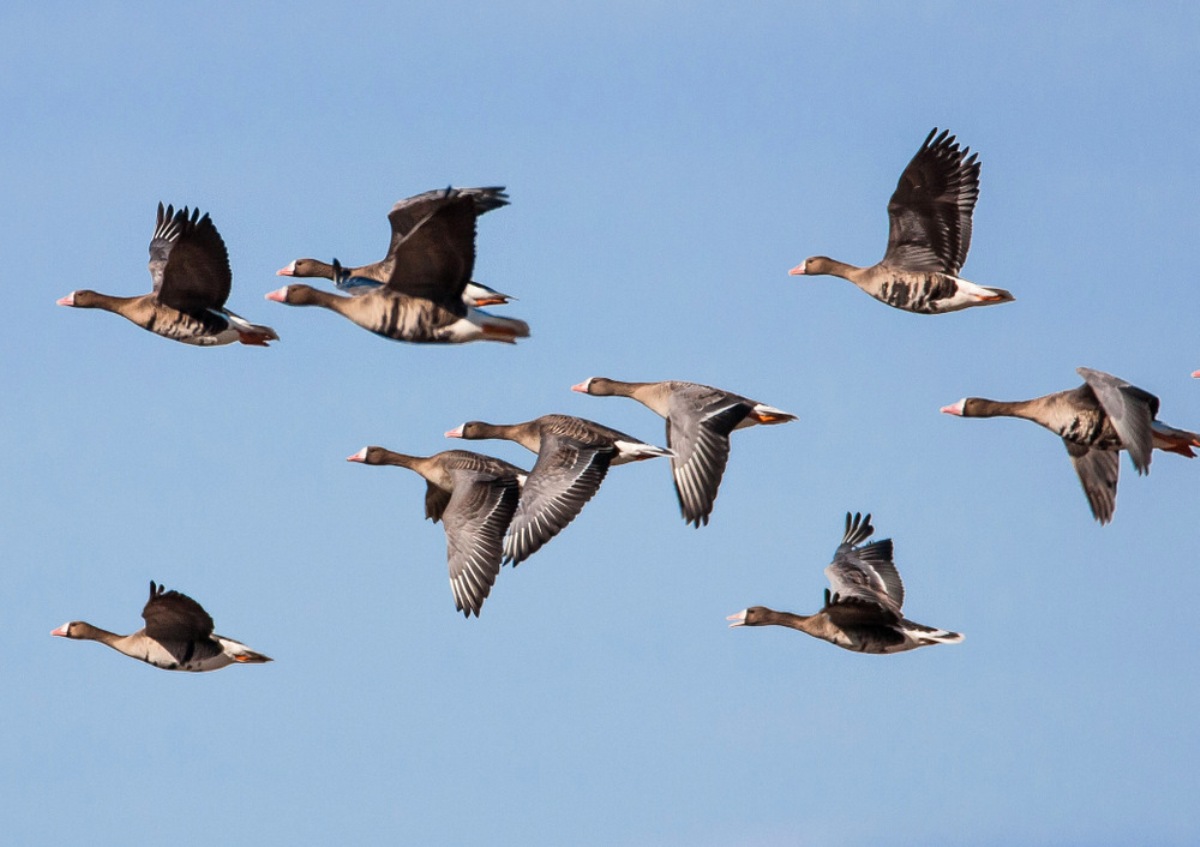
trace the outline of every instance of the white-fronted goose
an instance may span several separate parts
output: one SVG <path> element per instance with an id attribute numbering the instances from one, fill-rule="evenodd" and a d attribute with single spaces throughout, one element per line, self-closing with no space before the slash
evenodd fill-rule
<path id="1" fill-rule="evenodd" d="M 367 446 L 346 460 L 373 465 L 390 465 L 407 468 L 421 475 L 427 482 L 425 516 L 434 522 L 443 521 L 446 537 L 450 583 L 457 610 L 467 616 L 478 615 L 500 569 L 503 552 L 503 538 L 517 508 L 520 490 L 528 472 L 499 459 L 464 450 L 445 451 L 430 457 L 418 457 L 397 453 L 378 446 Z"/>
<path id="2" fill-rule="evenodd" d="M 195 600 L 174 590 L 168 591 L 151 580 L 149 599 L 142 612 L 146 627 L 132 634 L 122 636 L 81 621 L 69 622 L 51 632 L 54 636 L 97 641 L 131 657 L 163 669 L 194 672 L 213 671 L 234 663 L 262 663 L 272 661 L 269 657 L 251 650 L 240 642 L 213 634 L 213 620 Z"/>
<path id="3" fill-rule="evenodd" d="M 505 539 L 505 560 L 515 565 L 529 557 L 573 520 L 597 491 L 610 466 L 657 457 L 673 455 L 672 451 L 645 443 L 616 430 L 583 418 L 551 414 L 521 424 L 498 425 L 477 421 L 469 422 L 447 432 L 445 436 L 469 439 L 510 439 L 539 455 L 524 485 L 517 509 Z"/>
<path id="4" fill-rule="evenodd" d="M 1192 447 L 1200 447 L 1200 435 L 1168 426 L 1157 420 L 1159 398 L 1108 373 L 1081 367 L 1076 372 L 1086 381 L 1080 387 L 1028 400 L 1008 402 L 971 397 L 941 408 L 942 413 L 965 417 L 987 417 L 1006 416 L 1026 419 L 1041 425 L 1061 436 L 1096 519 L 1103 524 L 1111 521 L 1114 511 L 1119 468 L 1118 452 L 1127 449 L 1139 474 L 1148 473 L 1153 448 L 1193 457 Z"/>
<path id="5" fill-rule="evenodd" d="M 524 321 L 492 315 L 463 302 L 475 261 L 475 222 L 478 212 L 476 197 L 462 190 L 448 189 L 425 193 L 397 204 L 392 211 L 393 243 L 388 256 L 373 273 L 387 278 L 367 280 L 372 284 L 351 285 L 349 274 L 335 260 L 331 268 L 336 284 L 357 292 L 348 298 L 300 284 L 289 285 L 267 294 L 267 299 L 298 306 L 313 305 L 333 310 L 365 329 L 392 340 L 426 343 L 461 343 L 480 339 L 510 343 L 530 334 Z"/>
<path id="6" fill-rule="evenodd" d="M 263 346 L 279 337 L 271 327 L 252 324 L 223 307 L 230 293 L 232 279 L 226 247 L 207 213 L 201 218 L 198 209 L 191 213 L 186 206 L 177 211 L 159 202 L 156 227 L 149 247 L 150 257 L 149 268 L 153 282 L 153 292 L 135 297 L 116 297 L 89 290 L 77 290 L 57 301 L 58 305 L 82 308 L 97 308 L 116 313 L 145 329 L 167 338 L 194 345 L 211 346 L 239 342 L 246 345 Z"/>
<path id="7" fill-rule="evenodd" d="M 674 453 L 671 462 L 676 491 L 685 521 L 698 527 L 708 522 L 729 456 L 731 431 L 759 424 L 778 424 L 796 420 L 794 415 L 722 389 L 684 381 L 626 382 L 600 377 L 592 377 L 574 386 L 571 390 L 595 396 L 620 396 L 635 399 L 666 420 L 667 445 Z"/>
<path id="8" fill-rule="evenodd" d="M 871 515 L 847 514 L 843 539 L 825 572 L 833 590 L 826 589 L 824 608 L 814 615 L 801 615 L 754 606 L 727 617 L 731 627 L 773 625 L 787 626 L 851 651 L 878 654 L 897 653 L 929 645 L 959 643 L 964 635 L 919 624 L 902 617 L 904 587 L 893 560 L 893 546 L 890 538 L 855 547 L 872 535 Z"/>
<path id="9" fill-rule="evenodd" d="M 972 214 L 978 196 L 979 162 L 975 153 L 968 158 L 969 148 L 960 149 L 956 139 L 945 131 L 936 137 L 935 127 L 904 171 L 888 205 L 890 228 L 887 250 L 881 262 L 869 267 L 858 267 L 822 256 L 813 256 L 789 272 L 793 275 L 831 274 L 848 280 L 876 299 L 897 308 L 923 314 L 934 314 L 1011 301 L 1015 298 L 1005 289 L 981 286 L 957 277 L 969 249 L 972 231 Z"/>

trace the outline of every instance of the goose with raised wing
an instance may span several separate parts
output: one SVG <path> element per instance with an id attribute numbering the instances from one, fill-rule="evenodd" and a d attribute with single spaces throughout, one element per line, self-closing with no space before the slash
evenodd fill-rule
<path id="1" fill-rule="evenodd" d="M 198 602 L 176 590 L 169 591 L 151 580 L 149 599 L 141 612 L 146 627 L 129 635 L 119 635 L 81 621 L 71 621 L 52 631 L 51 635 L 75 639 L 97 641 L 126 655 L 162 669 L 195 672 L 213 671 L 235 663 L 262 663 L 272 661 L 269 657 L 251 650 L 245 644 L 214 634 L 213 620 Z"/>
<path id="2" fill-rule="evenodd" d="M 398 245 L 419 223 L 420 217 L 412 214 L 423 202 L 441 195 L 445 190 L 433 190 L 399 201 L 394 205 L 388 216 L 392 232 L 387 254 L 384 259 L 364 266 L 345 268 L 310 258 L 296 259 L 278 271 L 277 275 L 304 278 L 324 278 L 334 281 L 339 289 L 347 293 L 364 293 L 385 284 L 392 276 Z M 509 200 L 503 186 L 451 189 L 459 195 L 471 197 L 474 202 L 477 216 L 509 204 Z M 465 286 L 463 298 L 467 306 L 479 307 L 504 304 L 516 298 L 474 281 L 469 281 Z"/>
<path id="3" fill-rule="evenodd" d="M 279 337 L 272 328 L 250 323 L 224 307 L 231 290 L 232 277 L 226 246 L 208 215 L 184 207 L 178 210 L 159 202 L 155 228 L 149 248 L 149 269 L 153 282 L 151 293 L 130 297 L 113 296 L 86 289 L 76 290 L 58 300 L 57 305 L 79 308 L 96 308 L 118 314 L 144 329 L 169 339 L 198 346 L 214 346 L 237 342 L 253 346 L 264 346 Z"/>
<path id="4" fill-rule="evenodd" d="M 521 486 L 528 475 L 527 471 L 496 458 L 464 450 L 448 450 L 426 458 L 398 453 L 379 446 L 366 446 L 346 460 L 371 465 L 388 465 L 406 468 L 426 479 L 425 516 L 435 522 L 442 521 L 446 536 L 450 585 L 457 609 L 468 617 L 473 614 L 477 617 L 501 567 L 504 535 L 517 508 Z"/>
<path id="5" fill-rule="evenodd" d="M 862 545 L 874 532 L 870 515 L 847 514 L 844 535 L 831 564 L 824 569 L 832 589 L 826 589 L 824 607 L 814 615 L 801 615 L 758 606 L 750 607 L 727 617 L 731 627 L 777 625 L 796 629 L 851 651 L 878 654 L 896 653 L 931 645 L 959 643 L 964 639 L 961 634 L 916 623 L 903 617 L 904 587 L 893 561 L 893 545 L 889 538 Z"/>
<path id="6" fill-rule="evenodd" d="M 494 189 L 448 189 L 423 193 L 397 204 L 390 215 L 394 234 L 387 258 L 371 267 L 347 270 L 335 260 L 329 270 L 339 288 L 355 292 L 348 297 L 294 283 L 267 294 L 267 299 L 295 306 L 317 306 L 334 311 L 368 331 L 393 340 L 421 343 L 460 343 L 483 340 L 511 343 L 530 334 L 525 321 L 492 315 L 464 300 L 475 263 L 475 224 L 480 206 L 477 193 Z M 299 275 L 316 274 L 317 267 L 304 264 Z M 279 272 L 290 270 L 296 276 L 297 262 Z"/>
<path id="7" fill-rule="evenodd" d="M 998 401 L 975 397 L 964 398 L 940 409 L 942 413 L 965 417 L 1015 417 L 1032 421 L 1054 432 L 1061 437 L 1084 490 L 1094 517 L 1102 524 L 1109 522 L 1114 514 L 1119 468 L 1119 450 L 1128 452 L 1139 475 L 1148 473 L 1153 448 L 1192 458 L 1192 447 L 1200 447 L 1200 435 L 1169 426 L 1157 420 L 1160 398 L 1113 375 L 1081 366 L 1077 371 L 1085 383 L 1076 388 L 1022 401 Z"/>
<path id="8" fill-rule="evenodd" d="M 888 207 L 890 224 L 888 243 L 884 258 L 873 266 L 859 267 L 822 256 L 812 256 L 789 272 L 793 275 L 833 275 L 845 278 L 876 299 L 898 309 L 923 314 L 936 314 L 1015 300 L 1005 289 L 977 285 L 958 276 L 969 250 L 972 233 L 972 215 L 978 195 L 980 164 L 977 153 L 968 157 L 969 148 L 960 148 L 954 136 L 934 128 L 903 172 Z"/>
<path id="9" fill-rule="evenodd" d="M 667 445 L 674 453 L 671 463 L 676 492 L 684 519 L 697 528 L 708 523 L 729 457 L 731 431 L 757 425 L 783 424 L 797 419 L 794 415 L 726 390 L 695 383 L 675 380 L 652 382 L 627 382 L 601 377 L 592 377 L 571 387 L 573 391 L 596 396 L 622 396 L 636 400 L 666 420 Z"/>
<path id="10" fill-rule="evenodd" d="M 513 441 L 536 453 L 538 457 L 523 487 L 519 503 L 504 542 L 505 561 L 515 565 L 529 557 L 573 520 L 597 491 L 610 466 L 659 457 L 671 457 L 673 451 L 645 443 L 609 427 L 578 417 L 552 414 L 519 424 L 499 425 L 473 420 L 447 432 L 445 436 L 469 439 L 505 439 Z"/>

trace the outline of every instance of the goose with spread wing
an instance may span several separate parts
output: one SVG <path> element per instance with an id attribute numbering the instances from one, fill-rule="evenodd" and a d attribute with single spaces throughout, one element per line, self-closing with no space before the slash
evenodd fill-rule
<path id="1" fill-rule="evenodd" d="M 334 311 L 370 332 L 392 340 L 422 343 L 459 343 L 482 340 L 512 343 L 529 335 L 528 325 L 521 320 L 496 316 L 463 301 L 475 263 L 475 223 L 479 210 L 476 197 L 467 190 L 449 189 L 424 193 L 396 205 L 389 216 L 393 222 L 393 246 L 376 275 L 384 278 L 370 281 L 378 285 L 352 285 L 351 274 L 335 260 L 331 268 L 336 284 L 357 292 L 347 297 L 301 284 L 290 284 L 265 295 L 270 300 L 296 306 L 317 306 Z"/>
<path id="2" fill-rule="evenodd" d="M 77 290 L 58 300 L 58 305 L 79 308 L 96 308 L 115 313 L 143 328 L 168 339 L 199 346 L 214 346 L 237 342 L 253 346 L 264 346 L 279 337 L 271 327 L 252 324 L 224 307 L 231 290 L 232 277 L 226 245 L 208 215 L 184 207 L 178 210 L 159 202 L 155 228 L 149 248 L 150 255 L 149 268 L 153 282 L 152 292 L 140 296 L 118 297 L 86 289 Z"/>
<path id="3" fill-rule="evenodd" d="M 479 615 L 483 602 L 488 596 L 501 566 L 505 533 L 517 508 L 520 489 L 529 473 L 500 459 L 464 450 L 449 450 L 427 457 L 406 455 L 377 446 L 366 446 L 346 460 L 371 465 L 389 465 L 410 469 L 426 479 L 425 515 L 434 522 L 442 521 L 445 530 L 450 583 L 457 610 L 466 616 Z"/>
<path id="4" fill-rule="evenodd" d="M 620 396 L 632 398 L 666 419 L 667 446 L 674 452 L 671 463 L 676 492 L 684 519 L 697 528 L 708 523 L 730 453 L 729 437 L 732 431 L 756 425 L 769 425 L 785 423 L 797 419 L 794 415 L 725 390 L 695 383 L 675 380 L 655 382 L 625 382 L 602 377 L 592 377 L 571 387 L 574 391 L 595 396 Z"/>
<path id="5" fill-rule="evenodd" d="M 387 255 L 384 259 L 364 266 L 337 269 L 335 265 L 311 258 L 296 259 L 278 271 L 276 275 L 303 278 L 322 278 L 333 280 L 339 289 L 347 293 L 364 293 L 384 285 L 390 279 L 395 265 L 397 248 L 416 226 L 419 220 L 411 213 L 424 202 L 441 194 L 443 190 L 433 190 L 399 201 L 393 207 L 388 216 L 392 231 Z M 454 189 L 459 195 L 471 197 L 474 202 L 477 216 L 504 206 L 510 202 L 503 186 Z M 504 304 L 515 298 L 472 280 L 464 288 L 463 299 L 467 306 L 478 307 Z"/>
<path id="6" fill-rule="evenodd" d="M 505 560 L 515 565 L 529 557 L 570 523 L 596 493 L 610 466 L 659 457 L 671 457 L 674 452 L 644 442 L 604 425 L 578 417 L 552 414 L 519 424 L 499 425 L 473 420 L 447 432 L 445 436 L 469 439 L 505 439 L 513 441 L 536 453 L 538 457 L 523 487 L 519 503 L 504 542 Z"/>
<path id="7" fill-rule="evenodd" d="M 826 589 L 824 607 L 814 615 L 800 615 L 755 605 L 728 617 L 731 627 L 777 625 L 793 628 L 851 651 L 879 654 L 897 653 L 929 645 L 958 643 L 964 639 L 961 634 L 916 623 L 903 617 L 904 587 L 893 561 L 893 545 L 889 538 L 862 545 L 874 532 L 870 515 L 847 514 L 844 535 L 831 564 L 824 569 L 832 589 Z"/>
<path id="8" fill-rule="evenodd" d="M 869 267 L 859 267 L 822 256 L 812 256 L 789 272 L 793 275 L 835 275 L 848 280 L 875 298 L 898 309 L 924 314 L 934 314 L 1006 302 L 1016 299 L 1004 289 L 977 285 L 958 276 L 970 247 L 973 211 L 978 195 L 980 164 L 977 153 L 968 157 L 969 148 L 960 148 L 954 136 L 934 128 L 903 172 L 888 207 L 890 226 L 887 250 L 881 262 Z"/>
<path id="9" fill-rule="evenodd" d="M 80 621 L 70 621 L 49 634 L 68 638 L 97 641 L 126 655 L 162 669 L 195 672 L 213 671 L 235 663 L 262 663 L 272 661 L 269 657 L 251 650 L 245 644 L 214 634 L 213 620 L 198 602 L 176 590 L 169 591 L 151 580 L 149 598 L 142 612 L 146 627 L 130 635 L 119 635 Z"/>
<path id="10" fill-rule="evenodd" d="M 1119 451 L 1127 450 L 1139 475 L 1148 473 L 1153 448 L 1192 458 L 1192 447 L 1200 447 L 1200 435 L 1168 426 L 1157 419 L 1160 398 L 1113 375 L 1081 366 L 1077 371 L 1085 383 L 1076 388 L 1022 401 L 997 401 L 975 397 L 964 398 L 940 409 L 942 413 L 963 417 L 986 417 L 1007 416 L 1030 420 L 1058 434 L 1062 439 L 1084 490 L 1094 517 L 1102 524 L 1109 522 L 1114 515 L 1119 467 Z"/>

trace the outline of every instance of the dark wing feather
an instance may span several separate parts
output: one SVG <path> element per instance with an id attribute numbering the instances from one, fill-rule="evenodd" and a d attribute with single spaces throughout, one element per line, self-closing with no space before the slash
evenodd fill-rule
<path id="1" fill-rule="evenodd" d="M 500 186 L 456 189 L 452 188 L 431 190 L 402 200 L 394 205 L 388 216 L 392 231 L 388 252 L 389 257 L 394 253 L 401 241 L 410 235 L 413 230 L 427 218 L 432 208 L 448 199 L 465 196 L 472 198 L 477 216 L 509 204 L 509 200 L 504 187 Z"/>
<path id="2" fill-rule="evenodd" d="M 444 514 L 450 582 L 457 609 L 467 615 L 478 615 L 484 600 L 488 595 L 501 566 L 504 536 L 517 508 L 520 489 L 514 477 L 499 477 L 485 473 L 455 469 L 452 473 L 454 490 Z"/>
<path id="3" fill-rule="evenodd" d="M 443 514 L 451 499 L 451 493 L 427 481 L 427 488 L 425 500 L 425 517 L 436 523 L 442 520 Z"/>
<path id="4" fill-rule="evenodd" d="M 1064 443 L 1088 500 L 1094 517 L 1102 524 L 1110 522 L 1114 513 L 1119 470 L 1119 452 L 1089 448 L 1064 439 Z"/>
<path id="5" fill-rule="evenodd" d="M 207 213 L 201 218 L 198 209 L 190 213 L 186 206 L 174 213 L 170 206 L 164 211 L 160 202 L 157 226 L 150 245 L 149 267 L 158 301 L 186 313 L 196 313 L 211 309 L 221 310 L 229 296 L 232 278 L 226 246 Z"/>
<path id="6" fill-rule="evenodd" d="M 475 256 L 475 202 L 469 197 L 459 197 L 428 205 L 435 207 L 397 245 L 391 256 L 394 264 L 385 286 L 395 291 L 431 300 L 449 308 L 457 314 L 463 312 L 462 293 L 472 274 Z"/>
<path id="7" fill-rule="evenodd" d="M 944 131 L 934 141 L 935 127 L 903 172 L 888 207 L 890 223 L 888 247 L 883 262 L 913 270 L 941 272 L 957 276 L 969 250 L 972 231 L 972 214 L 977 199 L 980 164 L 975 153 L 968 158 L 969 148 L 960 149 L 955 137 Z"/>
<path id="8" fill-rule="evenodd" d="M 708 522 L 728 460 L 730 449 L 729 435 L 737 425 L 742 422 L 753 408 L 752 404 L 738 397 L 710 390 L 709 402 L 699 405 L 685 392 L 677 392 L 671 396 L 666 425 L 667 445 L 675 454 L 671 461 L 676 491 L 685 520 L 697 527 Z"/>
<path id="9" fill-rule="evenodd" d="M 594 496 L 605 476 L 616 451 L 610 444 L 585 444 L 556 433 L 543 430 L 538 458 L 525 483 L 517 510 L 505 540 L 505 558 L 515 565 L 526 559 L 557 534 L 578 515 L 586 503 Z"/>
<path id="10" fill-rule="evenodd" d="M 851 517 L 848 513 L 843 541 L 836 550 L 833 562 L 824 570 L 832 589 L 831 606 L 848 605 L 855 609 L 874 608 L 876 616 L 891 621 L 898 621 L 903 600 L 903 588 L 898 572 L 892 562 L 892 542 L 886 539 L 857 548 L 852 545 L 869 537 L 874 531 L 869 514 L 863 518 L 859 513 Z"/>
<path id="11" fill-rule="evenodd" d="M 142 616 L 146 623 L 145 631 L 148 636 L 160 641 L 191 641 L 211 637 L 214 627 L 213 620 L 198 603 L 189 597 L 176 591 L 168 591 L 151 581 L 150 586 L 150 597 L 143 610 Z"/>
<path id="12" fill-rule="evenodd" d="M 1112 423 L 1123 446 L 1129 453 L 1138 472 L 1143 474 L 1148 473 L 1153 445 L 1152 423 L 1158 412 L 1159 398 L 1113 375 L 1080 366 L 1077 371 L 1091 389 Z"/>

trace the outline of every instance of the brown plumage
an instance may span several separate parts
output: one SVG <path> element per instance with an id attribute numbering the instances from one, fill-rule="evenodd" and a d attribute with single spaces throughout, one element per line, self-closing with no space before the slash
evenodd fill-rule
<path id="1" fill-rule="evenodd" d="M 511 343 L 530 334 L 526 322 L 491 315 L 463 301 L 475 262 L 475 221 L 479 211 L 478 193 L 499 189 L 447 189 L 423 193 L 397 204 L 390 215 L 394 232 L 387 258 L 381 262 L 348 272 L 335 261 L 329 268 L 338 286 L 356 293 L 347 298 L 295 283 L 267 294 L 267 299 L 299 306 L 313 305 L 332 310 L 371 332 L 393 340 L 426 343 L 459 343 L 481 339 Z M 301 265 L 305 274 L 322 271 L 321 265 Z M 279 273 L 294 276 L 297 263 L 316 260 L 300 260 Z M 355 272 L 366 274 L 356 284 Z"/>
<path id="2" fill-rule="evenodd" d="M 684 519 L 698 528 L 708 522 L 728 460 L 730 449 L 729 435 L 732 431 L 760 424 L 778 424 L 796 420 L 794 415 L 725 390 L 695 383 L 673 380 L 654 382 L 624 382 L 601 377 L 592 377 L 574 386 L 572 390 L 595 396 L 623 396 L 636 400 L 666 420 L 667 445 L 674 453 L 671 463 L 676 492 Z"/>
<path id="3" fill-rule="evenodd" d="M 955 137 L 934 128 L 903 172 L 888 207 L 890 225 L 888 244 L 883 260 L 871 267 L 858 267 L 822 256 L 813 256 L 789 272 L 793 275 L 836 275 L 848 280 L 875 298 L 898 309 L 924 314 L 934 314 L 1015 300 L 1007 290 L 981 286 L 957 277 L 969 249 L 972 232 L 972 214 L 977 199 L 980 164 L 976 153 L 968 157 L 969 148 L 960 149 Z"/>
<path id="4" fill-rule="evenodd" d="M 272 661 L 269 657 L 251 650 L 241 643 L 213 633 L 213 621 L 206 611 L 193 599 L 176 591 L 168 591 L 151 580 L 149 598 L 142 612 L 146 627 L 125 637 L 80 621 L 72 621 L 53 631 L 51 635 L 99 642 L 131 657 L 163 669 L 196 672 L 216 670 L 233 663 L 260 663 Z"/>
<path id="5" fill-rule="evenodd" d="M 447 541 L 447 557 L 451 587 L 457 609 L 467 616 L 478 615 L 500 569 L 503 552 L 503 538 L 517 508 L 521 485 L 527 476 L 527 472 L 502 460 L 469 451 L 449 450 L 425 458 L 402 454 L 376 446 L 369 446 L 348 457 L 348 461 L 403 467 L 419 473 L 426 481 L 425 515 L 430 520 L 443 522 Z"/>
<path id="6" fill-rule="evenodd" d="M 965 417 L 987 417 L 1006 416 L 1027 419 L 1055 432 L 1062 438 L 1089 502 L 1094 517 L 1102 524 L 1109 522 L 1114 514 L 1119 467 L 1118 452 L 1127 450 L 1139 474 L 1148 473 L 1153 448 L 1193 457 L 1192 447 L 1200 447 L 1200 435 L 1171 427 L 1157 420 L 1159 398 L 1119 378 L 1103 372 L 1081 367 L 1076 371 L 1085 381 L 1082 386 L 1023 401 L 997 401 L 974 397 L 941 408 L 942 413 Z"/>
<path id="7" fill-rule="evenodd" d="M 825 590 L 825 602 L 821 611 L 812 615 L 800 615 L 755 605 L 728 617 L 731 627 L 777 625 L 793 628 L 851 651 L 880 654 L 896 653 L 934 644 L 957 643 L 964 639 L 961 634 L 916 623 L 903 617 L 904 587 L 893 561 L 893 544 L 888 538 L 857 547 L 874 533 L 870 515 L 847 514 L 843 539 L 825 573 L 832 587 Z"/>
<path id="8" fill-rule="evenodd" d="M 192 212 L 186 207 L 176 211 L 159 203 L 156 226 L 150 245 L 149 267 L 154 287 L 149 294 L 132 297 L 116 297 L 85 289 L 75 291 L 57 301 L 59 305 L 81 308 L 97 308 L 118 314 L 145 329 L 166 338 L 194 345 L 213 346 L 235 342 L 255 346 L 263 346 L 279 337 L 271 327 L 251 324 L 224 307 L 230 292 L 232 278 L 225 244 L 208 215 L 200 216 L 199 209 Z"/>
<path id="9" fill-rule="evenodd" d="M 505 540 L 505 559 L 515 565 L 529 557 L 573 520 L 597 491 L 610 466 L 662 456 L 671 456 L 673 452 L 643 442 L 609 427 L 582 418 L 552 414 L 519 424 L 497 425 L 473 420 L 447 432 L 446 436 L 470 439 L 510 439 L 539 455 L 524 485 L 520 501 Z"/>

